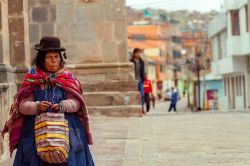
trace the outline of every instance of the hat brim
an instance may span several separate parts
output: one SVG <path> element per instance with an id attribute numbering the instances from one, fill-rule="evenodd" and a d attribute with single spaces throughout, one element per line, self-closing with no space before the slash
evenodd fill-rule
<path id="1" fill-rule="evenodd" d="M 66 49 L 62 47 L 60 48 L 45 48 L 47 49 L 42 48 L 38 45 L 35 45 L 34 49 L 38 51 L 65 51 Z"/>

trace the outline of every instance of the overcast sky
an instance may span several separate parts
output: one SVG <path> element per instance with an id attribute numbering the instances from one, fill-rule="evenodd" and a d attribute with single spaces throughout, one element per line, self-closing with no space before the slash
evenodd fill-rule
<path id="1" fill-rule="evenodd" d="M 220 11 L 221 5 L 222 0 L 126 0 L 126 2 L 127 6 L 131 6 L 131 7 L 139 9 L 147 7 L 156 8 L 165 9 L 169 11 L 180 10 L 180 9 L 195 10 L 205 12 L 209 11 L 214 10 Z"/>

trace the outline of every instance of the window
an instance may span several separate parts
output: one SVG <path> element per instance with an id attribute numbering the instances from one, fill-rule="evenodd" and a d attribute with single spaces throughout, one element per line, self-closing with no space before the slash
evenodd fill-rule
<path id="1" fill-rule="evenodd" d="M 219 35 L 217 39 L 218 45 L 218 58 L 219 60 L 222 59 L 223 55 L 222 54 L 222 48 L 221 35 Z"/>
<path id="2" fill-rule="evenodd" d="M 246 32 L 249 32 L 248 25 L 248 6 L 246 4 L 245 8 L 246 18 Z"/>
<path id="3" fill-rule="evenodd" d="M 181 58 L 181 52 L 178 50 L 173 50 L 173 58 L 176 59 Z"/>
<path id="4" fill-rule="evenodd" d="M 171 40 L 173 43 L 180 44 L 181 42 L 181 37 L 177 36 L 171 36 Z"/>
<path id="5" fill-rule="evenodd" d="M 141 42 L 139 41 L 144 41 L 145 39 L 145 35 L 141 34 L 136 34 L 138 35 L 133 35 L 133 37 L 132 37 L 134 41 Z"/>
<path id="6" fill-rule="evenodd" d="M 232 35 L 240 35 L 240 27 L 239 14 L 239 10 L 232 10 L 231 12 L 231 16 L 232 30 Z"/>

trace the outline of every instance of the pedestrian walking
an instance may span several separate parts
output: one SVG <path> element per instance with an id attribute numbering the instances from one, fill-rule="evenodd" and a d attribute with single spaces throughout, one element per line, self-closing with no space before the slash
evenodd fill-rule
<path id="1" fill-rule="evenodd" d="M 142 111 L 144 114 L 144 91 L 143 84 L 144 80 L 145 68 L 144 62 L 141 57 L 142 51 L 141 49 L 137 48 L 136 47 L 133 51 L 133 53 L 131 61 L 132 62 L 134 63 L 135 74 L 135 78 L 138 82 L 138 90 L 140 93 L 141 99 Z"/>
<path id="2" fill-rule="evenodd" d="M 171 111 L 173 108 L 176 113 L 176 106 L 179 99 L 179 95 L 177 89 L 176 89 L 173 87 L 172 86 L 171 100 L 170 106 L 168 112 L 172 112 Z"/>
<path id="3" fill-rule="evenodd" d="M 95 166 L 88 144 L 93 144 L 89 123 L 88 112 L 82 94 L 81 85 L 78 79 L 64 66 L 66 57 L 65 48 L 61 47 L 59 38 L 55 37 L 43 37 L 35 47 L 38 52 L 34 61 L 34 65 L 25 76 L 20 91 L 15 95 L 13 103 L 10 110 L 10 117 L 7 121 L 3 130 L 2 134 L 9 133 L 9 139 L 10 153 L 17 149 L 16 155 L 14 161 L 14 166 L 90 166 Z"/>
<path id="4" fill-rule="evenodd" d="M 153 98 L 152 87 L 151 79 L 150 81 L 148 78 L 147 73 L 145 73 L 144 78 L 144 94 L 146 106 L 146 112 L 149 112 L 150 108 L 150 98 Z"/>

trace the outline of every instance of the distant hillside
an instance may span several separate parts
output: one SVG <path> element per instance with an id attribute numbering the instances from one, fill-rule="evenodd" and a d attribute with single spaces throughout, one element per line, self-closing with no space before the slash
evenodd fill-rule
<path id="1" fill-rule="evenodd" d="M 179 25 L 182 31 L 191 31 L 189 30 L 196 31 L 206 31 L 209 23 L 215 16 L 219 14 L 220 13 L 216 11 L 212 11 L 208 13 L 201 13 L 196 11 L 192 11 L 182 10 L 181 11 L 169 12 L 167 13 L 169 18 L 170 18 L 171 22 L 177 22 Z"/>
<path id="2" fill-rule="evenodd" d="M 208 24 L 215 16 L 219 14 L 220 13 L 216 11 L 212 11 L 207 13 L 203 13 L 195 11 L 181 10 L 172 12 L 168 12 L 168 11 L 149 8 L 146 8 L 142 10 L 136 10 L 132 8 L 128 7 L 127 10 L 128 21 L 128 25 L 135 24 L 139 22 L 145 23 L 146 22 L 149 24 L 159 24 L 169 22 L 174 24 L 178 24 L 181 29 L 181 31 L 207 31 L 208 25 Z"/>

